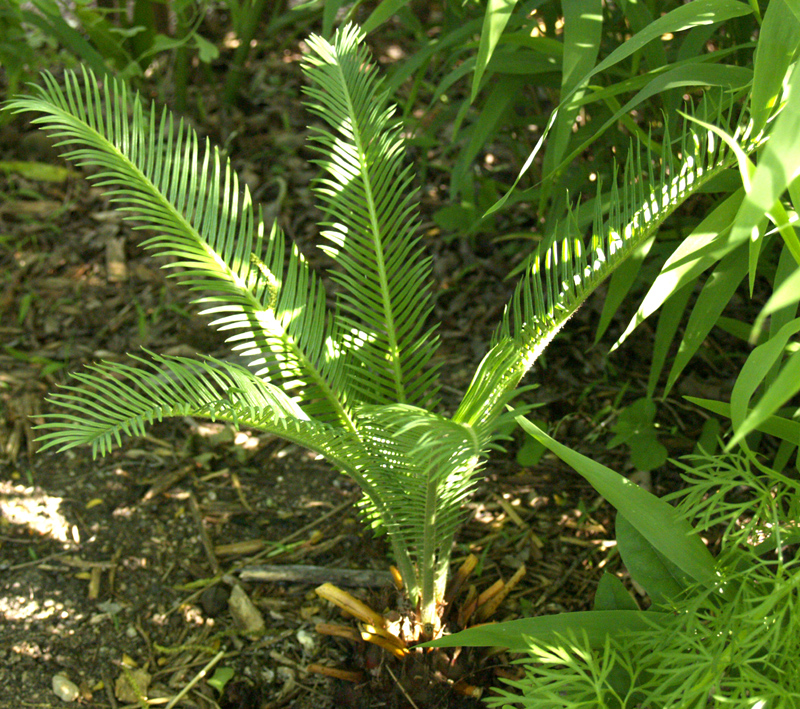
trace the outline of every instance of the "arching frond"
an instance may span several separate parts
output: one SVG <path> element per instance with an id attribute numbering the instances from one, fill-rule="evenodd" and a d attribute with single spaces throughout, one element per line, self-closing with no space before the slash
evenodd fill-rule
<path id="1" fill-rule="evenodd" d="M 95 77 L 84 69 L 83 80 L 67 71 L 63 90 L 52 75 L 44 74 L 44 87 L 35 86 L 36 95 L 15 99 L 8 104 L 12 112 L 33 111 L 43 114 L 34 120 L 71 149 L 65 156 L 79 165 L 99 170 L 90 177 L 107 191 L 119 209 L 137 222 L 136 228 L 156 231 L 143 245 L 158 255 L 171 257 L 172 277 L 206 296 L 199 300 L 211 306 L 208 312 L 227 314 L 215 322 L 224 329 L 235 329 L 238 347 L 253 358 L 256 353 L 269 363 L 268 376 L 292 388 L 323 418 L 350 423 L 344 403 L 344 367 L 339 358 L 329 356 L 331 341 L 336 341 L 336 329 L 326 317 L 324 290 L 295 248 L 284 273 L 284 238 L 275 226 L 268 235 L 262 219 L 256 219 L 248 188 L 240 189 L 237 176 L 215 148 L 201 144 L 195 132 L 164 110 L 158 120 L 155 110 L 146 111 L 138 97 L 130 97 L 125 84 L 108 78 L 101 88 Z"/>
<path id="2" fill-rule="evenodd" d="M 333 427 L 311 419 L 303 409 L 280 389 L 239 365 L 209 357 L 200 360 L 151 354 L 151 359 L 130 356 L 136 364 L 106 362 L 88 366 L 86 371 L 73 374 L 81 386 L 66 385 L 50 399 L 68 413 L 46 414 L 40 429 L 51 430 L 40 437 L 43 448 L 58 447 L 59 451 L 81 445 L 90 445 L 94 455 L 104 455 L 121 443 L 122 435 L 144 435 L 146 426 L 169 417 L 192 416 L 201 417 L 270 432 L 320 453 L 347 472 L 355 472 L 360 456 L 358 438 L 340 427 Z"/>
<path id="3" fill-rule="evenodd" d="M 667 150 L 656 176 L 651 155 L 647 157 L 647 173 L 643 170 L 640 158 L 635 164 L 630 157 L 618 185 L 612 187 L 611 212 L 605 222 L 599 210 L 601 199 L 596 200 L 597 210 L 588 247 L 578 238 L 565 238 L 533 256 L 507 307 L 501 324 L 495 334 L 493 346 L 484 358 L 455 416 L 454 421 L 477 425 L 497 416 L 508 402 L 510 393 L 569 318 L 598 286 L 644 241 L 652 236 L 671 213 L 709 181 L 736 163 L 735 155 L 710 131 L 698 129 L 688 123 L 679 141 L 680 162 L 675 159 L 671 150 Z M 763 135 L 750 135 L 749 124 L 743 123 L 733 134 L 745 153 L 753 152 L 763 140 Z M 718 115 L 716 123 L 724 123 L 724 117 Z"/>
<path id="4" fill-rule="evenodd" d="M 327 174 L 316 182 L 315 191 L 325 205 L 328 219 L 323 234 L 329 242 L 321 248 L 333 257 L 340 268 L 331 275 L 340 288 L 338 299 L 353 331 L 365 331 L 364 342 L 353 354 L 366 373 L 351 379 L 362 402 L 369 404 L 405 403 L 429 406 L 435 397 L 436 373 L 429 365 L 437 341 L 426 323 L 431 307 L 429 301 L 430 259 L 423 256 L 417 233 L 419 222 L 412 166 L 404 164 L 405 150 L 399 123 L 392 117 L 395 108 L 387 106 L 388 98 L 366 48 L 361 30 L 351 25 L 338 31 L 332 43 L 314 35 L 307 41 L 311 52 L 305 57 L 304 70 L 315 84 L 305 90 L 313 100 L 308 108 L 324 120 L 330 129 L 313 128 L 313 137 L 324 157 L 318 161 Z"/>

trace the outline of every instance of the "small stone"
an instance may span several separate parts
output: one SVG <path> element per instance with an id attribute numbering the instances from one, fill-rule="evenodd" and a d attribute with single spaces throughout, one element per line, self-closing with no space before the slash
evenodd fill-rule
<path id="1" fill-rule="evenodd" d="M 213 618 L 219 616 L 228 606 L 229 591 L 221 584 L 215 584 L 206 588 L 200 596 L 200 603 L 207 617 Z"/>
<path id="2" fill-rule="evenodd" d="M 229 607 L 234 620 L 237 626 L 242 633 L 246 635 L 257 635 L 264 631 L 265 627 L 265 622 L 260 612 L 240 586 L 236 585 L 232 590 L 228 602 Z"/>
<path id="3" fill-rule="evenodd" d="M 311 653 L 314 649 L 316 645 L 315 638 L 311 633 L 303 629 L 299 629 L 296 634 L 297 640 L 302 647 L 305 653 Z"/>
<path id="4" fill-rule="evenodd" d="M 52 679 L 52 688 L 54 693 L 64 702 L 74 702 L 79 698 L 80 694 L 79 688 L 71 681 L 61 674 L 55 674 Z"/>

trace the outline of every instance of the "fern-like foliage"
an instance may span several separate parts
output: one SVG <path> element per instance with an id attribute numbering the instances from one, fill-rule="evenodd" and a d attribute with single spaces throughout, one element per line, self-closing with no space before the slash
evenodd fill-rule
<path id="1" fill-rule="evenodd" d="M 493 345 L 481 364 L 454 418 L 458 421 L 475 425 L 491 419 L 502 411 L 521 379 L 567 321 L 604 280 L 646 240 L 654 235 L 669 215 L 710 181 L 736 164 L 736 155 L 713 133 L 688 120 L 674 147 L 667 132 L 663 159 L 656 161 L 649 152 L 643 169 L 640 150 L 632 149 L 628 160 L 619 181 L 611 187 L 610 214 L 605 219 L 601 211 L 600 185 L 589 245 L 576 237 L 568 237 L 534 253 L 494 336 Z M 717 112 L 714 123 L 725 127 L 745 154 L 755 151 L 765 139 L 763 134 L 751 135 L 750 122 L 744 121 L 730 130 L 730 119 Z"/>
<path id="2" fill-rule="evenodd" d="M 36 96 L 10 102 L 11 110 L 31 110 L 44 114 L 34 120 L 61 141 L 57 145 L 74 147 L 64 155 L 79 165 L 97 170 L 90 178 L 107 190 L 113 202 L 137 222 L 136 228 L 156 232 L 142 244 L 156 255 L 172 257 L 167 266 L 179 282 L 205 295 L 197 301 L 208 306 L 204 312 L 220 315 L 213 325 L 234 332 L 235 348 L 265 366 L 278 360 L 281 365 L 260 371 L 275 377 L 319 417 L 348 424 L 349 416 L 342 402 L 343 363 L 334 353 L 338 330 L 325 311 L 325 292 L 296 248 L 291 251 L 287 268 L 282 234 L 276 228 L 268 235 L 264 222 L 256 218 L 247 186 L 242 191 L 231 167 L 207 142 L 202 147 L 196 133 L 164 111 L 159 119 L 153 106 L 148 112 L 137 98 L 132 100 L 124 83 L 111 80 L 101 88 L 93 75 L 84 71 L 82 79 L 67 72 L 63 90 L 51 75 L 45 74 Z"/>
<path id="3" fill-rule="evenodd" d="M 370 335 L 352 352 L 363 371 L 350 379 L 360 401 L 371 404 L 403 403 L 432 406 L 436 393 L 435 369 L 428 367 L 436 345 L 432 327 L 428 330 L 430 262 L 419 247 L 417 206 L 412 165 L 404 164 L 405 150 L 399 122 L 391 117 L 396 108 L 387 106 L 389 99 L 365 46 L 359 42 L 360 31 L 354 25 L 341 30 L 338 41 L 332 45 L 318 37 L 311 37 L 305 70 L 315 81 L 305 92 L 314 99 L 309 109 L 325 121 L 329 128 L 314 127 L 312 139 L 324 157 L 316 162 L 324 169 L 324 176 L 317 180 L 315 191 L 327 210 L 323 248 L 342 268 L 330 274 L 340 287 L 339 298 L 344 318 L 353 331 L 366 330 Z"/>
<path id="4" fill-rule="evenodd" d="M 669 158 L 645 183 L 641 165 L 627 164 L 608 219 L 597 213 L 588 249 L 578 238 L 557 243 L 533 258 L 453 419 L 434 413 L 438 374 L 431 364 L 437 341 L 430 323 L 430 262 L 420 248 L 412 168 L 405 164 L 400 128 L 356 26 L 338 30 L 331 42 L 312 36 L 304 69 L 310 81 L 311 109 L 326 125 L 313 128 L 323 173 L 314 188 L 326 212 L 323 248 L 335 259 L 333 308 L 321 283 L 295 246 L 287 246 L 279 228 L 268 228 L 225 159 L 183 124 L 130 96 L 122 83 L 66 73 L 63 89 L 50 74 L 32 95 L 11 100 L 9 110 L 38 112 L 37 122 L 69 148 L 66 157 L 95 171 L 90 176 L 139 227 L 153 232 L 143 244 L 167 260 L 171 275 L 194 292 L 236 353 L 247 356 L 248 368 L 213 358 L 133 357 L 133 363 L 104 363 L 90 368 L 50 399 L 62 410 L 47 416 L 41 441 L 60 450 L 85 444 L 104 455 L 126 435 L 140 435 L 148 423 L 170 416 L 201 416 L 268 431 L 320 453 L 358 482 L 366 495 L 366 514 L 385 527 L 411 602 L 418 606 L 423 624 L 435 627 L 443 596 L 453 539 L 482 460 L 491 447 L 498 424 L 525 372 L 584 300 L 677 206 L 734 161 L 710 134 L 692 127 L 677 143 L 680 163 Z M 740 133 L 737 137 L 745 151 L 754 150 L 760 139 Z"/>
<path id="5" fill-rule="evenodd" d="M 367 408 L 362 411 L 363 430 L 372 462 L 364 472 L 377 494 L 372 501 L 378 517 L 392 535 L 392 544 L 399 543 L 409 552 L 402 554 L 412 566 L 411 575 L 421 585 L 413 590 L 430 606 L 422 609 L 422 618 L 430 619 L 444 594 L 453 536 L 463 519 L 463 504 L 472 492 L 480 462 L 493 440 L 490 427 L 467 427 L 428 411 L 401 404 Z"/>
<path id="6" fill-rule="evenodd" d="M 427 321 L 430 310 L 429 260 L 419 246 L 417 205 L 399 126 L 356 26 L 341 28 L 331 43 L 312 36 L 304 69 L 310 81 L 311 110 L 327 125 L 313 129 L 325 172 L 314 187 L 329 217 L 323 226 L 324 248 L 336 261 L 334 307 L 297 247 L 287 246 L 280 228 L 266 226 L 226 159 L 168 112 L 145 107 L 122 83 L 107 79 L 102 86 L 91 73 L 65 75 L 63 87 L 48 73 L 32 95 L 10 101 L 9 110 L 41 113 L 35 120 L 68 149 L 64 156 L 86 168 L 137 228 L 152 232 L 143 245 L 166 261 L 172 277 L 199 294 L 197 301 L 249 367 L 214 358 L 132 357 L 132 363 L 102 363 L 75 375 L 75 381 L 50 398 L 61 410 L 45 418 L 42 448 L 90 445 L 95 454 L 107 454 L 126 435 L 142 435 L 147 424 L 172 416 L 201 416 L 269 431 L 320 453 L 359 482 L 367 498 L 366 510 L 387 528 L 411 598 L 415 600 L 426 590 L 430 615 L 436 610 L 433 586 L 441 590 L 461 504 L 474 479 L 475 463 L 490 439 L 424 410 L 436 401 L 437 375 L 431 364 L 437 341 Z M 433 444 L 448 441 L 443 453 Z"/>
<path id="7" fill-rule="evenodd" d="M 518 691 L 497 690 L 499 695 L 488 700 L 487 706 L 564 709 L 579 706 L 658 707 L 795 707 L 800 699 L 800 678 L 794 670 L 800 650 L 800 595 L 797 591 L 800 570 L 794 549 L 799 537 L 796 521 L 800 511 L 798 481 L 780 474 L 749 455 L 710 456 L 702 454 L 685 458 L 681 465 L 688 488 L 674 495 L 681 513 L 695 519 L 698 531 L 715 526 L 723 533 L 717 564 L 720 586 L 690 585 L 671 604 L 664 624 L 650 621 L 649 627 L 623 634 L 609 633 L 601 647 L 592 647 L 586 638 L 566 636 L 553 643 L 530 639 L 530 655 L 525 661 L 526 677 L 507 683 Z M 729 589 L 721 596 L 719 588 Z"/>

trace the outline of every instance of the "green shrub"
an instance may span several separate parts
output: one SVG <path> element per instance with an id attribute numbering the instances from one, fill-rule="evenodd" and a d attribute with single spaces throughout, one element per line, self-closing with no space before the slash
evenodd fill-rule
<path id="1" fill-rule="evenodd" d="M 481 463 L 507 421 L 509 405 L 522 378 L 576 309 L 619 266 L 658 230 L 670 213 L 766 140 L 763 132 L 729 125 L 719 110 L 703 103 L 703 118 L 716 124 L 712 131 L 690 121 L 677 140 L 681 160 L 666 152 L 658 169 L 641 171 L 641 161 L 628 161 L 606 219 L 597 199 L 590 243 L 567 237 L 532 259 L 459 406 L 450 419 L 437 412 L 436 327 L 429 324 L 430 261 L 420 248 L 412 168 L 405 164 L 400 129 L 359 30 L 352 26 L 338 30 L 332 42 L 311 36 L 304 68 L 310 79 L 310 109 L 328 125 L 313 132 L 323 173 L 314 190 L 326 212 L 321 245 L 336 264 L 329 274 L 337 287 L 330 307 L 325 289 L 295 246 L 286 251 L 282 231 L 263 222 L 225 160 L 168 113 L 146 108 L 118 82 L 68 74 L 63 90 L 49 74 L 34 95 L 11 100 L 9 110 L 41 113 L 35 120 L 67 147 L 67 158 L 96 170 L 91 176 L 138 227 L 155 231 L 143 244 L 155 254 L 171 257 L 170 275 L 194 291 L 219 330 L 229 332 L 232 352 L 246 356 L 250 367 L 207 357 L 196 360 L 151 354 L 128 363 L 102 363 L 74 376 L 77 381 L 50 399 L 64 411 L 48 415 L 41 441 L 60 450 L 85 444 L 104 455 L 126 435 L 141 435 L 148 423 L 170 416 L 204 416 L 273 433 L 320 453 L 363 488 L 368 518 L 386 529 L 409 599 L 418 609 L 424 636 L 437 632 L 453 539 Z M 714 138 L 719 125 L 736 136 L 736 150 Z"/>

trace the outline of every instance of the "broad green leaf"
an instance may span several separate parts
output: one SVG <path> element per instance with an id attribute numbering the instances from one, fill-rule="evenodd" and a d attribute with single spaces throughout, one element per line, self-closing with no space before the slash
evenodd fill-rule
<path id="1" fill-rule="evenodd" d="M 193 41 L 198 51 L 198 57 L 202 63 L 209 64 L 219 56 L 219 50 L 217 46 L 197 33 L 193 34 Z"/>
<path id="2" fill-rule="evenodd" d="M 651 10 L 646 4 L 638 1 L 621 0 L 620 8 L 635 34 L 647 28 L 654 20 Z M 663 41 L 652 40 L 636 51 L 641 54 L 651 69 L 657 68 L 666 65 L 668 61 Z M 633 58 L 632 64 L 634 73 L 639 65 L 638 55 Z"/>
<path id="3" fill-rule="evenodd" d="M 757 430 L 796 445 L 800 444 L 800 422 L 777 416 L 769 416 L 756 427 Z M 701 407 L 718 415 L 731 418 L 731 407 L 729 403 L 715 400 L 687 396 L 683 397 L 691 403 Z"/>
<path id="4" fill-rule="evenodd" d="M 733 18 L 749 14 L 753 11 L 744 4 L 735 0 L 695 0 L 691 3 L 679 6 L 657 19 L 618 47 L 589 73 L 586 80 L 618 63 L 643 47 L 651 41 L 665 34 L 684 31 L 694 27 L 720 23 Z"/>
<path id="5" fill-rule="evenodd" d="M 534 644 L 546 644 L 565 641 L 571 637 L 578 638 L 585 634 L 591 647 L 602 647 L 608 636 L 621 637 L 628 633 L 643 632 L 659 626 L 666 626 L 672 616 L 668 613 L 634 610 L 599 610 L 567 613 L 514 620 L 508 622 L 478 626 L 421 645 L 421 647 L 504 647 L 513 652 L 526 652 Z"/>
<path id="6" fill-rule="evenodd" d="M 693 308 L 665 387 L 666 396 L 716 323 L 722 312 L 729 303 L 734 293 L 744 278 L 748 270 L 748 263 L 744 249 L 739 249 L 724 257 L 706 282 Z"/>
<path id="7" fill-rule="evenodd" d="M 671 346 L 687 306 L 688 301 L 694 290 L 694 282 L 689 282 L 670 296 L 660 311 L 656 328 L 651 358 L 651 366 L 648 379 L 647 398 L 653 398 L 660 376 L 669 354 Z"/>
<path id="8" fill-rule="evenodd" d="M 615 534 L 620 555 L 632 578 L 645 589 L 654 604 L 662 606 L 676 601 L 688 585 L 686 576 L 680 573 L 676 566 L 665 559 L 627 520 L 624 515 L 617 515 L 615 529 Z"/>
<path id="9" fill-rule="evenodd" d="M 761 130 L 764 126 L 783 90 L 783 80 L 800 44 L 800 21 L 796 13 L 799 6 L 796 0 L 771 0 L 767 6 L 759 32 L 759 38 L 754 60 L 754 75 L 750 106 L 755 131 Z"/>
<path id="10" fill-rule="evenodd" d="M 654 425 L 656 409 L 654 402 L 647 398 L 640 398 L 625 407 L 620 413 L 613 429 L 616 435 L 607 443 L 607 448 L 611 449 L 623 443 L 627 445 L 631 452 L 631 463 L 639 470 L 651 470 L 662 465 L 667 459 L 667 449 L 657 441 L 657 434 Z"/>
<path id="11" fill-rule="evenodd" d="M 764 380 L 774 365 L 783 357 L 786 345 L 790 339 L 800 331 L 800 317 L 786 324 L 763 344 L 758 346 L 751 352 L 741 370 L 734 385 L 731 395 L 731 417 L 737 440 L 745 422 L 753 413 L 749 408 L 752 396 Z M 734 445 L 733 441 L 728 445 Z"/>
<path id="12" fill-rule="evenodd" d="M 363 32 L 367 34 L 375 29 L 389 19 L 402 8 L 408 4 L 409 0 L 383 0 L 372 12 L 362 26 Z"/>
<path id="13" fill-rule="evenodd" d="M 226 685 L 235 675 L 235 670 L 231 667 L 217 667 L 212 677 L 207 680 L 207 684 L 217 690 L 221 695 L 223 692 Z"/>
<path id="14" fill-rule="evenodd" d="M 756 339 L 751 338 L 752 328 L 751 323 L 741 320 L 724 316 L 722 316 L 717 320 L 717 325 L 720 329 L 744 342 L 749 342 L 753 345 L 762 344 L 767 338 L 762 334 Z"/>
<path id="15" fill-rule="evenodd" d="M 681 5 L 662 16 L 619 46 L 590 72 L 576 83 L 576 88 L 585 85 L 591 78 L 627 58 L 653 40 L 667 33 L 674 33 L 705 25 L 720 23 L 733 18 L 749 14 L 753 11 L 745 3 L 734 0 L 695 0 L 687 4 Z M 511 188 L 489 212 L 497 210 L 504 204 L 532 163 L 551 127 L 561 106 L 565 105 L 573 97 L 569 95 L 562 98 L 559 108 L 554 111 L 541 139 L 524 164 Z M 732 70 L 737 67 L 727 67 Z"/>
<path id="16" fill-rule="evenodd" d="M 514 182 L 507 192 L 491 207 L 486 212 L 484 216 L 488 216 L 501 209 L 515 190 L 520 180 L 530 167 L 543 146 L 550 131 L 558 116 L 558 107 L 551 114 L 547 124 L 535 146 L 523 165 Z"/>
<path id="17" fill-rule="evenodd" d="M 537 75 L 554 75 L 558 68 L 556 57 L 527 49 L 528 48 L 504 47 L 496 49 L 487 67 L 487 72 L 491 73 L 506 74 L 531 77 Z M 537 83 L 543 86 L 553 85 L 548 76 L 537 78 Z M 464 63 L 469 67 L 473 64 L 473 59 Z"/>
<path id="18" fill-rule="evenodd" d="M 486 9 L 473 78 L 470 103 L 474 102 L 480 89 L 480 83 L 486 68 L 491 58 L 498 41 L 509 20 L 517 0 L 489 0 Z"/>
<path id="19" fill-rule="evenodd" d="M 734 137 L 729 135 L 719 127 L 704 122 L 693 117 L 685 116 L 719 136 L 730 148 L 736 157 L 746 194 L 745 199 L 732 229 L 735 233 L 743 210 L 747 207 L 748 197 L 753 191 L 752 181 L 756 171 L 756 167 Z M 780 201 L 775 201 L 774 205 L 762 211 L 777 225 L 777 230 L 781 235 L 786 245 L 792 253 L 797 263 L 800 264 L 800 241 L 791 225 L 788 214 Z M 756 212 L 751 212 L 750 216 L 755 219 L 751 226 L 749 234 L 749 274 L 750 292 L 752 296 L 754 286 L 758 259 L 765 235 L 766 218 L 756 216 Z M 794 176 L 788 179 L 787 187 L 795 178 Z M 745 230 L 741 230 L 740 239 Z"/>
<path id="20" fill-rule="evenodd" d="M 626 298 L 634 283 L 644 261 L 655 242 L 654 237 L 643 242 L 614 273 L 610 279 L 607 292 L 593 342 L 597 344 L 611 322 L 613 317 Z"/>
<path id="21" fill-rule="evenodd" d="M 517 453 L 516 458 L 517 463 L 524 467 L 533 467 L 538 464 L 542 457 L 546 452 L 546 448 L 534 438 L 525 433 L 524 440 Z M 533 420 L 536 425 L 542 427 L 546 426 L 545 422 L 538 420 Z"/>
<path id="22" fill-rule="evenodd" d="M 788 245 L 784 244 L 781 253 L 773 281 L 773 291 L 780 289 L 787 280 L 800 270 Z M 768 338 L 776 335 L 782 327 L 793 320 L 797 315 L 797 298 L 776 309 L 771 313 L 768 332 Z M 759 344 L 760 326 L 763 320 L 760 312 L 752 331 L 750 341 L 753 345 Z M 766 386 L 771 385 L 780 370 L 777 362 L 767 375 L 765 379 Z"/>
<path id="23" fill-rule="evenodd" d="M 758 315 L 754 325 L 752 334 L 753 338 L 757 338 L 761 330 L 763 323 L 766 318 L 783 309 L 797 304 L 800 299 L 800 268 L 798 268 L 776 288 Z"/>
<path id="24" fill-rule="evenodd" d="M 338 14 L 340 9 L 348 0 L 327 0 L 324 2 L 322 22 L 322 36 L 328 38 L 331 34 Z"/>
<path id="25" fill-rule="evenodd" d="M 763 151 L 757 167 L 752 175 L 747 193 L 738 213 L 731 234 L 732 240 L 755 239 L 756 229 L 766 213 L 773 211 L 773 218 L 780 229 L 782 236 L 800 264 L 800 243 L 794 230 L 788 223 L 788 217 L 778 201 L 790 183 L 800 175 L 800 142 L 797 137 L 800 133 L 800 62 L 793 70 L 789 83 L 787 100 L 770 133 L 770 139 Z"/>
<path id="26" fill-rule="evenodd" d="M 704 422 L 702 428 L 701 433 L 696 442 L 693 450 L 693 454 L 715 455 L 719 447 L 721 436 L 721 426 L 718 418 L 709 417 Z"/>
<path id="27" fill-rule="evenodd" d="M 580 106 L 579 102 L 586 90 L 578 85 L 583 81 L 596 62 L 602 34 L 603 20 L 603 8 L 600 0 L 562 0 L 561 4 L 564 17 L 564 30 L 562 66 L 561 95 L 571 97 L 569 102 L 562 105 L 546 152 L 543 170 L 546 175 L 551 171 L 552 167 L 560 162 L 572 135 L 573 122 Z M 553 187 L 552 183 L 546 183 L 539 201 L 546 200 L 550 191 Z"/>
<path id="28" fill-rule="evenodd" d="M 794 15 L 797 21 L 800 22 L 800 5 L 796 2 L 788 2 L 787 5 L 789 9 Z"/>
<path id="29" fill-rule="evenodd" d="M 61 9 L 57 8 L 54 14 L 47 12 L 46 16 L 33 11 L 24 10 L 22 14 L 25 21 L 41 29 L 46 35 L 57 38 L 61 44 L 73 53 L 89 68 L 100 77 L 108 73 L 104 57 L 76 30 L 62 17 Z M 37 8 L 41 3 L 37 0 Z"/>
<path id="30" fill-rule="evenodd" d="M 604 101 L 622 94 L 631 94 L 647 87 L 655 78 L 669 74 L 674 81 L 688 81 L 692 75 L 692 67 L 706 65 L 719 67 L 720 71 L 711 75 L 717 83 L 724 85 L 723 81 L 729 65 L 723 64 L 722 60 L 735 53 L 734 48 L 725 50 L 720 50 L 712 55 L 694 56 L 688 59 L 683 59 L 661 68 L 625 78 L 607 86 L 593 84 L 587 85 L 587 90 L 577 102 L 581 105 Z M 738 77 L 752 77 L 752 70 L 739 68 Z M 727 81 L 738 80 L 736 72 L 727 75 Z M 712 35 L 716 28 L 710 27 L 709 31 Z"/>
<path id="31" fill-rule="evenodd" d="M 732 242 L 728 234 L 738 209 L 744 197 L 744 190 L 740 189 L 717 206 L 676 249 L 668 259 L 628 326 L 613 346 L 612 351 L 621 345 L 640 323 L 652 314 L 671 296 L 681 288 L 692 282 L 703 272 L 745 241 Z"/>
<path id="32" fill-rule="evenodd" d="M 573 149 L 552 172 L 546 173 L 547 177 L 560 173 L 562 169 L 590 147 L 605 131 L 627 117 L 630 111 L 654 96 L 661 95 L 670 90 L 687 87 L 710 86 L 717 86 L 732 90 L 745 86 L 752 81 L 752 71 L 746 68 L 724 65 L 691 64 L 678 67 L 657 75 L 632 98 L 614 112 L 611 117 L 592 133 L 591 137 Z M 630 125 L 638 127 L 634 122 Z"/>
<path id="33" fill-rule="evenodd" d="M 123 67 L 133 59 L 125 48 L 131 44 L 119 40 L 128 36 L 133 36 L 143 29 L 139 27 L 127 29 L 115 27 L 95 8 L 77 5 L 74 10 L 75 16 L 80 22 L 80 28 L 100 54 L 108 60 L 112 60 L 117 67 Z"/>
<path id="34" fill-rule="evenodd" d="M 713 584 L 715 579 L 714 559 L 690 524 L 669 505 L 612 470 L 560 444 L 523 417 L 516 417 L 519 425 L 579 473 L 643 535 L 656 549 L 688 575 L 706 585 Z"/>
<path id="35" fill-rule="evenodd" d="M 635 600 L 628 591 L 618 577 L 608 572 L 604 572 L 601 578 L 595 595 L 594 606 L 593 610 L 600 611 L 610 611 L 617 610 L 634 611 L 638 610 L 638 606 Z"/>
<path id="36" fill-rule="evenodd" d="M 443 37 L 420 42 L 420 48 L 394 69 L 385 85 L 386 89 L 390 95 L 395 95 L 401 85 L 413 77 L 417 77 L 420 73 L 424 73 L 424 67 L 431 62 L 435 54 L 455 54 L 471 41 L 472 36 L 480 30 L 480 19 L 474 19 L 449 32 Z"/>
<path id="37" fill-rule="evenodd" d="M 736 445 L 749 433 L 757 428 L 767 419 L 792 398 L 800 389 L 800 352 L 796 352 L 786 362 L 772 384 L 748 413 L 745 419 L 740 426 L 736 428 L 735 433 L 730 442 L 729 447 Z"/>
<path id="38" fill-rule="evenodd" d="M 487 98 L 486 103 L 477 120 L 471 127 L 469 140 L 467 144 L 461 151 L 452 171 L 451 180 L 451 199 L 457 199 L 462 190 L 466 174 L 476 156 L 495 132 L 503 116 L 516 99 L 523 82 L 519 78 L 507 76 L 498 80 Z"/>

